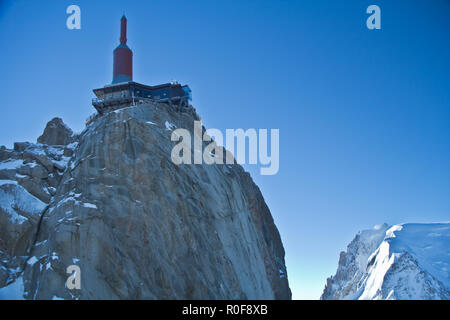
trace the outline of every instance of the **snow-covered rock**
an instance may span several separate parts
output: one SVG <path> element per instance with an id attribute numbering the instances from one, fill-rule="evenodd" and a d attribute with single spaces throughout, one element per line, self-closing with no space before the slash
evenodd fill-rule
<path id="1" fill-rule="evenodd" d="M 433 224 L 402 224 L 389 227 L 385 224 L 359 233 L 349 245 L 346 252 L 341 253 L 336 274 L 328 279 L 321 299 L 450 299 L 450 223 L 435 223 Z"/>
<path id="2" fill-rule="evenodd" d="M 69 145 L 58 145 L 52 146 L 40 143 L 20 142 L 14 144 L 14 149 L 0 148 L 0 289 L 0 299 L 8 294 L 12 297 L 16 297 L 17 289 L 23 287 L 23 281 L 19 286 L 17 281 L 22 281 L 22 271 L 27 262 L 29 255 L 37 234 L 40 218 L 55 194 L 60 181 L 76 147 L 76 143 Z"/>

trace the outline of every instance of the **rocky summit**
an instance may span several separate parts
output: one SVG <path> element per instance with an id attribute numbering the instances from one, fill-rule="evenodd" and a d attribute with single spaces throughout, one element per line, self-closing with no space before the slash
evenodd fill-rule
<path id="1" fill-rule="evenodd" d="M 174 128 L 184 128 L 192 132 L 194 120 L 200 119 L 192 107 L 176 110 L 165 103 L 148 103 L 116 110 L 98 117 L 89 123 L 84 131 L 76 136 L 58 117 L 50 121 L 37 143 L 15 143 L 14 149 L 0 148 L 0 299 L 291 299 L 291 293 L 289 289 L 282 242 L 270 212 L 259 189 L 240 165 L 175 165 L 171 160 L 171 151 L 176 142 L 170 140 Z M 80 288 L 72 288 L 67 285 L 70 265 L 79 267 Z"/>
<path id="2" fill-rule="evenodd" d="M 346 252 L 341 252 L 338 268 L 336 274 L 328 279 L 321 299 L 398 300 L 450 300 L 450 223 L 433 223 L 423 224 L 407 223 L 389 227 L 387 224 L 379 225 L 370 230 L 359 232 L 348 246 Z"/>

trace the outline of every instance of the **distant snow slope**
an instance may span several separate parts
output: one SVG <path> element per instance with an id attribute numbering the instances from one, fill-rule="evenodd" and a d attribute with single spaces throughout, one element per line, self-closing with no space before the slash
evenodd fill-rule
<path id="1" fill-rule="evenodd" d="M 402 224 L 389 227 L 385 224 L 359 233 L 349 245 L 346 252 L 341 252 L 337 273 L 328 280 L 321 299 L 450 299 L 450 223 L 436 223 L 434 224 Z"/>

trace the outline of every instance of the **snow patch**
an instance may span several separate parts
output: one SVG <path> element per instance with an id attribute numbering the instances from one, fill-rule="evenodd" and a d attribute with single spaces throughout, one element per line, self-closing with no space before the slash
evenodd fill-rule
<path id="1" fill-rule="evenodd" d="M 96 205 L 95 204 L 87 203 L 83 203 L 83 206 L 89 208 L 98 209 Z"/>
<path id="2" fill-rule="evenodd" d="M 27 264 L 33 266 L 37 261 L 38 263 L 38 259 L 34 256 L 30 258 L 27 262 Z"/>
<path id="3" fill-rule="evenodd" d="M 17 185 L 17 181 L 11 180 L 0 180 L 0 186 L 5 185 Z"/>
<path id="4" fill-rule="evenodd" d="M 20 277 L 17 279 L 12 283 L 5 287 L 1 288 L 0 289 L 0 300 L 24 300 L 24 286 L 22 277 Z"/>
<path id="5" fill-rule="evenodd" d="M 19 168 L 23 166 L 24 165 L 23 160 L 7 160 L 9 161 L 1 162 L 0 163 L 0 170 L 14 170 Z"/>
<path id="6" fill-rule="evenodd" d="M 177 128 L 174 124 L 167 121 L 165 121 L 165 124 L 166 130 L 171 131 L 175 128 Z"/>

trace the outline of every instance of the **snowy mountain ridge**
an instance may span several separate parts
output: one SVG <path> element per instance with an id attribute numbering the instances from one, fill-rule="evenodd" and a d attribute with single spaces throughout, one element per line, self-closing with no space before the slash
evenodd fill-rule
<path id="1" fill-rule="evenodd" d="M 328 279 L 321 299 L 362 299 L 450 299 L 450 223 L 436 223 L 424 224 L 406 223 L 389 227 L 385 224 L 377 226 L 373 229 L 360 232 L 349 245 L 346 252 L 341 252 L 338 268 L 336 274 Z"/>

